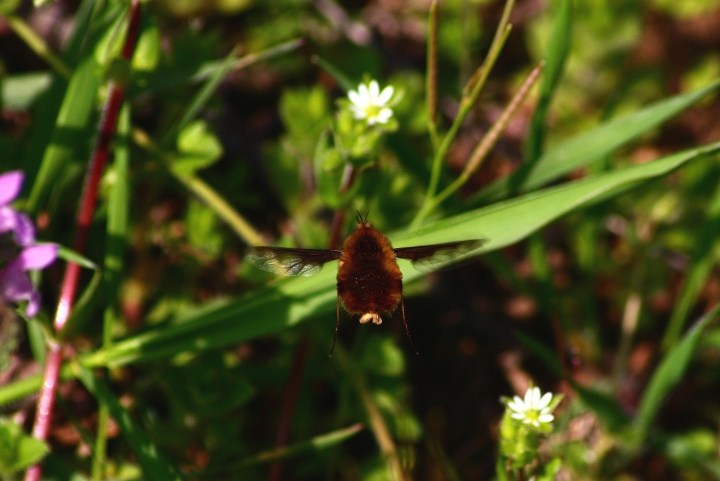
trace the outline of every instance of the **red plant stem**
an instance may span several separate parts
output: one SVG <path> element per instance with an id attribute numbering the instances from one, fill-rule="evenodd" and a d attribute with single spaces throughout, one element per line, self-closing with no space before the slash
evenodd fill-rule
<path id="1" fill-rule="evenodd" d="M 299 391 L 309 344 L 307 337 L 303 336 L 300 341 L 294 354 L 290 377 L 282 408 L 282 416 L 275 445 L 276 449 L 286 446 L 289 436 L 290 427 L 294 414 L 294 409 Z M 331 235 L 328 245 L 328 249 L 337 249 L 340 243 L 340 231 L 343 223 L 344 213 L 340 208 L 334 213 Z M 345 169 L 341 183 L 340 190 L 341 194 L 345 193 L 353 184 L 357 171 L 352 165 L 348 164 Z M 268 481 L 280 481 L 282 477 L 283 461 L 276 461 L 269 468 Z"/>
<path id="2" fill-rule="evenodd" d="M 286 446 L 289 436 L 290 426 L 292 422 L 294 414 L 294 409 L 299 392 L 303 373 L 306 361 L 309 342 L 306 336 L 303 336 L 295 352 L 289 381 L 283 406 L 281 422 L 276 440 L 276 448 L 280 448 Z M 283 465 L 282 461 L 276 461 L 270 467 L 268 477 L 268 481 L 280 481 L 282 478 L 282 471 Z"/>
<path id="3" fill-rule="evenodd" d="M 97 198 L 98 188 L 105 162 L 109 155 L 110 143 L 116 130 L 118 116 L 124 99 L 125 85 L 114 80 L 110 85 L 108 98 L 100 124 L 100 128 L 89 164 L 86 176 L 76 222 L 73 248 L 76 252 L 83 253 L 86 247 Z M 63 359 L 63 345 L 56 341 L 51 341 L 47 357 L 43 380 L 38 401 L 33 431 L 35 437 L 42 440 L 47 440 L 51 422 L 60 369 Z M 75 263 L 69 262 L 65 269 L 59 302 L 56 311 L 54 323 L 55 335 L 60 334 L 65 327 L 75 300 L 81 267 Z M 129 12 L 129 23 L 121 58 L 129 62 L 134 51 L 139 31 L 141 7 L 140 0 L 133 0 Z M 37 464 L 26 470 L 25 481 L 38 481 L 42 473 L 42 465 Z"/>

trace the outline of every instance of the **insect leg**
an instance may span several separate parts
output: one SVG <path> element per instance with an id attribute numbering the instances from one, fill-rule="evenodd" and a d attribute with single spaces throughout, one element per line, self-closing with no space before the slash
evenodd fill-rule
<path id="1" fill-rule="evenodd" d="M 336 314 L 337 313 L 336 327 L 335 331 L 332 345 L 331 350 L 329 354 L 329 357 L 333 357 L 332 356 L 337 339 L 339 329 L 340 321 L 340 296 L 338 293 L 337 298 Z"/>
<path id="2" fill-rule="evenodd" d="M 406 320 L 405 313 L 404 300 L 404 296 L 402 292 L 401 293 L 401 307 L 402 319 L 406 332 L 407 335 L 411 345 L 417 356 L 419 354 L 413 342 Z"/>

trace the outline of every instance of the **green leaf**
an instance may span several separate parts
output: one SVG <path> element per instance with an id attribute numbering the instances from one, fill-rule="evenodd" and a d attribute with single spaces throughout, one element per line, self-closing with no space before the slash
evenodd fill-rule
<path id="1" fill-rule="evenodd" d="M 279 108 L 282 121 L 286 128 L 293 147 L 298 150 L 299 154 L 307 158 L 311 157 L 318 139 L 326 128 L 330 118 L 329 103 L 326 91 L 319 86 L 309 89 L 298 89 L 286 90 L 281 97 Z"/>
<path id="2" fill-rule="evenodd" d="M 346 92 L 357 87 L 358 82 L 352 80 L 336 66 L 319 55 L 316 55 L 313 60 L 338 83 L 342 89 Z"/>
<path id="3" fill-rule="evenodd" d="M 84 268 L 91 270 L 97 270 L 98 266 L 94 262 L 75 251 L 69 248 L 63 246 L 59 246 L 58 253 L 58 257 L 63 260 L 77 264 Z"/>
<path id="4" fill-rule="evenodd" d="M 667 353 L 652 376 L 640 402 L 634 425 L 638 431 L 641 439 L 645 439 L 647 435 L 652 422 L 666 396 L 673 387 L 679 383 L 686 371 L 695 350 L 707 325 L 720 314 L 720 305 L 717 305 L 698 322 L 693 328 L 688 331 L 680 343 Z"/>
<path id="5" fill-rule="evenodd" d="M 83 359 L 88 366 L 108 365 L 114 366 L 220 347 L 283 331 L 311 318 L 324 316 L 330 330 L 334 324 L 336 304 L 335 277 L 335 266 L 328 265 L 324 271 L 313 277 L 283 279 L 271 286 L 253 291 L 235 300 L 208 304 L 193 311 L 180 314 L 172 326 L 138 334 L 118 342 L 109 348 L 90 354 Z M 515 199 L 446 219 L 413 231 L 400 233 L 389 236 L 396 246 L 420 245 L 475 238 L 490 239 L 481 249 L 469 255 L 477 255 L 483 251 L 498 249 L 516 242 L 575 209 L 588 206 L 637 186 L 642 181 L 665 175 L 689 161 L 720 149 L 719 143 L 674 154 L 651 162 L 599 175 L 525 195 Z M 422 274 L 404 262 L 400 264 L 406 283 L 419 278 Z M 413 313 L 408 313 L 408 318 L 412 323 Z"/>
<path id="6" fill-rule="evenodd" d="M 361 184 L 360 182 L 353 182 L 350 187 L 346 192 L 341 192 L 342 181 L 346 170 L 346 164 L 340 152 L 330 142 L 331 139 L 329 131 L 325 131 L 320 137 L 316 147 L 313 162 L 314 171 L 318 193 L 325 205 L 333 209 L 338 209 L 345 205 L 350 199 L 354 198 Z"/>
<path id="7" fill-rule="evenodd" d="M 315 452 L 333 447 L 349 438 L 353 436 L 363 429 L 363 425 L 356 424 L 351 426 L 317 436 L 309 440 L 291 445 L 287 447 L 264 452 L 246 459 L 242 461 L 242 465 L 245 466 L 282 459 L 309 452 Z"/>
<path id="8" fill-rule="evenodd" d="M 585 406 L 593 411 L 602 424 L 612 433 L 618 433 L 624 428 L 628 426 L 630 420 L 616 400 L 612 396 L 593 388 L 589 388 L 574 384 L 573 388 L 576 390 Z"/>
<path id="9" fill-rule="evenodd" d="M 5 76 L 0 83 L 0 101 L 3 108 L 11 111 L 16 110 L 25 110 L 29 109 L 36 99 L 44 92 L 48 89 L 52 81 L 52 77 L 50 73 L 46 72 L 29 72 Z"/>
<path id="10" fill-rule="evenodd" d="M 130 181 L 129 177 L 130 135 L 130 109 L 126 104 L 121 111 L 118 122 L 118 138 L 116 144 L 114 161 L 108 176 L 110 187 L 110 193 L 108 201 L 107 226 L 107 236 L 104 261 L 104 287 L 106 294 L 117 295 L 119 285 L 121 281 L 121 273 L 123 265 L 123 256 L 127 241 L 128 229 Z M 113 300 L 113 296 L 107 299 Z"/>
<path id="11" fill-rule="evenodd" d="M 75 363 L 73 368 L 77 376 L 90 393 L 96 398 L 98 402 L 106 407 L 113 418 L 117 423 L 124 437 L 134 452 L 143 470 L 144 479 L 155 481 L 181 480 L 175 470 L 159 452 L 157 448 L 147 436 L 144 430 L 136 424 L 128 410 L 113 396 L 106 384 L 89 370 Z"/>
<path id="12" fill-rule="evenodd" d="M 0 476 L 4 479 L 16 472 L 26 468 L 38 462 L 48 453 L 49 449 L 45 443 L 38 439 L 24 434 L 21 427 L 13 422 L 4 418 L 0 418 Z"/>
<path id="13" fill-rule="evenodd" d="M 223 243 L 223 237 L 219 231 L 218 226 L 219 217 L 215 211 L 206 205 L 194 199 L 190 199 L 187 208 L 186 221 L 188 226 L 193 226 L 187 232 L 188 241 L 194 247 L 215 259 L 219 257 Z"/>
<path id="14" fill-rule="evenodd" d="M 674 306 L 663 340 L 663 346 L 666 350 L 676 344 L 686 320 L 695 302 L 706 284 L 707 279 L 715 263 L 714 248 L 717 238 L 717 233 L 720 229 L 720 186 L 718 186 L 708 206 L 704 219 L 698 223 L 696 234 L 696 248 L 692 264 L 688 271 L 678 299 Z"/>
<path id="15" fill-rule="evenodd" d="M 562 376 L 562 371 L 560 363 L 554 350 L 550 348 L 541 342 L 526 334 L 520 331 L 517 331 L 512 333 L 526 348 L 542 361 L 545 366 L 558 376 Z"/>
<path id="16" fill-rule="evenodd" d="M 209 130 L 207 123 L 203 120 L 196 120 L 189 124 L 181 130 L 178 137 L 177 146 L 180 156 L 172 161 L 172 169 L 177 173 L 186 175 L 210 166 L 221 157 L 223 153 L 223 149 L 221 144 L 213 132 Z"/>
<path id="17" fill-rule="evenodd" d="M 527 144 L 527 169 L 521 166 L 525 174 L 529 173 L 543 150 L 543 143 L 545 135 L 545 125 L 551 100 L 562 74 L 570 46 L 572 26 L 572 17 L 573 9 L 571 0 L 562 0 L 558 9 L 558 13 L 554 15 L 554 23 L 545 60 L 545 64 L 540 85 L 540 92 L 536 109 L 532 119 L 532 124 Z M 514 176 L 516 183 L 513 188 L 521 187 L 525 177 L 518 175 Z"/>
<path id="18" fill-rule="evenodd" d="M 197 117 L 201 110 L 205 107 L 225 76 L 235 68 L 234 65 L 237 59 L 233 50 L 223 59 L 221 64 L 218 69 L 213 71 L 211 75 L 206 80 L 204 84 L 200 90 L 189 103 L 181 118 L 167 130 L 162 139 L 160 144 L 166 144 L 172 141 L 177 134 L 180 137 L 193 120 Z"/>
<path id="19" fill-rule="evenodd" d="M 378 336 L 372 336 L 368 341 L 363 353 L 362 364 L 367 372 L 375 373 L 390 376 L 399 376 L 405 371 L 405 358 L 395 341 L 391 338 Z"/>
<path id="20" fill-rule="evenodd" d="M 14 13 L 15 9 L 19 7 L 21 3 L 21 0 L 5 0 L 0 3 L 0 15 L 8 15 Z"/>
<path id="21" fill-rule="evenodd" d="M 143 15 L 141 20 L 142 24 L 142 28 L 132 59 L 132 67 L 134 71 L 151 71 L 156 68 L 160 60 L 161 44 L 161 36 L 159 28 L 153 16 L 149 15 Z"/>
<path id="22" fill-rule="evenodd" d="M 707 95 L 720 87 L 720 80 L 703 88 L 656 102 L 641 110 L 612 119 L 585 133 L 576 136 L 555 146 L 540 157 L 522 185 L 522 192 L 530 191 L 608 155 L 620 147 L 648 132 L 689 107 Z M 485 203 L 508 196 L 517 181 L 515 176 L 526 175 L 519 171 L 517 173 L 497 181 L 480 191 L 472 200 L 473 204 Z"/>
<path id="23" fill-rule="evenodd" d="M 95 112 L 95 97 L 99 84 L 99 80 L 96 70 L 97 66 L 92 55 L 82 62 L 73 75 L 65 93 L 61 108 L 58 114 L 50 143 L 45 150 L 40 167 L 29 197 L 27 207 L 30 212 L 37 212 L 63 170 L 69 163 L 77 161 L 77 155 L 86 144 L 87 140 L 87 134 L 91 119 Z"/>

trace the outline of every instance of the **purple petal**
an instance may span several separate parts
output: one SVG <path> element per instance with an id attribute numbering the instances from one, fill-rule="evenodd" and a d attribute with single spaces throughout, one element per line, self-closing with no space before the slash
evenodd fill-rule
<path id="1" fill-rule="evenodd" d="M 8 301 L 29 300 L 33 291 L 33 286 L 27 274 L 19 267 L 17 260 L 8 264 L 0 273 L 0 298 Z"/>
<path id="2" fill-rule="evenodd" d="M 40 309 L 40 294 L 36 291 L 32 291 L 30 295 L 29 301 L 25 311 L 25 315 L 27 318 L 31 318 L 35 317 L 38 313 Z"/>
<path id="3" fill-rule="evenodd" d="M 8 204 L 18 196 L 24 179 L 24 173 L 19 170 L 17 171 L 13 171 L 0 175 L 0 207 Z"/>
<path id="4" fill-rule="evenodd" d="M 0 234 L 2 234 L 15 229 L 17 225 L 18 221 L 18 214 L 13 208 L 6 206 L 0 205 Z"/>
<path id="5" fill-rule="evenodd" d="M 0 273 L 0 301 L 18 302 L 19 301 L 28 301 L 25 314 L 28 318 L 32 318 L 39 312 L 40 306 L 40 295 L 34 288 L 30 279 L 22 268 L 22 263 L 17 259 L 5 266 Z"/>
<path id="6" fill-rule="evenodd" d="M 32 270 L 45 268 L 57 258 L 58 246 L 55 244 L 37 244 L 25 248 L 13 262 L 14 263 L 18 263 L 20 269 L 25 270 Z"/>
<path id="7" fill-rule="evenodd" d="M 30 217 L 23 213 L 17 213 L 16 225 L 14 231 L 15 237 L 19 245 L 24 246 L 29 246 L 35 242 L 35 227 Z"/>

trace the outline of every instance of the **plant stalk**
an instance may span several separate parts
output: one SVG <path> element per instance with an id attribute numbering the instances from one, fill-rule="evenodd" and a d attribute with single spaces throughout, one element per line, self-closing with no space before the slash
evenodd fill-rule
<path id="1" fill-rule="evenodd" d="M 91 224 L 96 205 L 98 189 L 105 162 L 109 155 L 111 141 L 116 130 L 118 117 L 124 97 L 125 85 L 118 81 L 111 81 L 108 98 L 100 124 L 100 128 L 89 164 L 75 226 L 75 236 L 72 248 L 79 253 L 85 253 Z M 53 340 L 50 344 L 32 434 L 43 441 L 47 440 L 52 420 L 52 414 L 58 383 L 59 374 L 63 359 L 63 345 Z M 75 300 L 81 267 L 78 263 L 69 262 L 66 267 L 53 325 L 56 336 L 61 333 L 66 324 Z M 128 29 L 121 56 L 126 61 L 130 61 L 136 45 L 140 24 L 141 4 L 140 0 L 133 0 L 130 9 Z M 42 474 L 42 464 L 37 464 L 30 467 L 25 474 L 25 481 L 39 481 Z"/>

